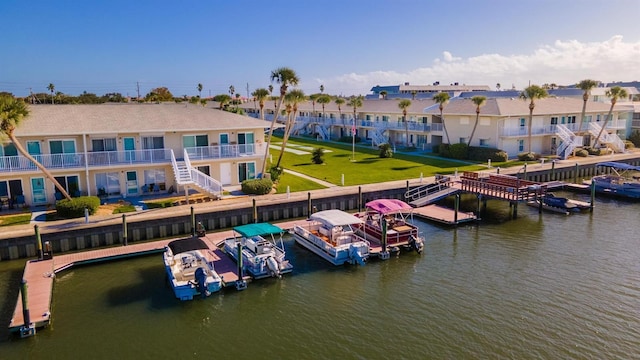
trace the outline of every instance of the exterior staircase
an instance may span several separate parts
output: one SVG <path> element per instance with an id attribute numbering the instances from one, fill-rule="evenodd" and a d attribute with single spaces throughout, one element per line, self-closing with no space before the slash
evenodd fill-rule
<path id="1" fill-rule="evenodd" d="M 437 178 L 436 182 L 418 187 L 410 190 L 405 193 L 405 198 L 411 206 L 418 207 L 427 205 L 442 199 L 450 195 L 452 195 L 460 191 L 460 189 L 450 186 L 451 179 L 447 176 L 443 177 Z"/>
<path id="2" fill-rule="evenodd" d="M 560 137 L 562 141 L 561 145 L 557 148 L 556 154 L 561 158 L 566 160 L 573 150 L 583 145 L 583 137 L 576 135 L 563 124 L 557 124 L 556 127 L 556 134 Z"/>
<path id="3" fill-rule="evenodd" d="M 188 194 L 188 188 L 193 188 L 202 193 L 207 194 L 215 198 L 219 198 L 222 196 L 223 188 L 222 184 L 218 181 L 191 166 L 188 154 L 186 150 L 184 152 L 184 160 L 178 162 L 172 149 L 171 154 L 172 165 L 177 185 L 186 187 Z"/>
<path id="4" fill-rule="evenodd" d="M 329 128 L 323 125 L 317 124 L 316 127 L 318 133 L 322 140 L 326 140 L 330 139 L 330 133 Z"/>
<path id="5" fill-rule="evenodd" d="M 605 129 L 602 133 L 599 143 L 605 144 L 618 153 L 625 153 L 625 144 L 616 133 L 608 133 Z M 589 122 L 589 133 L 596 138 L 597 138 L 602 128 L 600 125 L 594 122 Z"/>

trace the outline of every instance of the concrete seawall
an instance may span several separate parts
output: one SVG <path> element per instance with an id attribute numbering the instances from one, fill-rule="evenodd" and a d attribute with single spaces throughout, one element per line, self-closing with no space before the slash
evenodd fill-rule
<path id="1" fill-rule="evenodd" d="M 379 198 L 390 198 L 403 199 L 405 193 L 408 189 L 434 182 L 432 178 L 416 179 L 358 186 L 336 187 L 308 192 L 237 198 L 193 205 L 196 221 L 202 222 L 208 231 L 215 231 L 253 222 L 256 215 L 258 222 L 275 222 L 294 219 L 305 218 L 314 210 L 340 209 L 347 211 L 356 211 L 362 208 L 367 201 Z M 88 223 L 81 219 L 42 223 L 39 228 L 42 240 L 50 243 L 55 254 L 86 249 L 122 245 L 124 241 L 122 219 L 121 215 L 99 217 L 92 217 Z M 191 206 L 179 206 L 165 209 L 156 209 L 127 214 L 127 242 L 131 243 L 169 237 L 177 237 L 191 234 Z M 537 182 L 560 181 L 571 182 L 596 175 L 595 163 L 602 161 L 621 161 L 640 166 L 638 154 L 619 155 L 615 159 L 608 157 L 578 159 L 580 163 L 571 160 L 550 164 L 533 163 L 521 168 L 487 169 L 486 172 L 517 175 L 524 179 Z M 0 235 L 0 260 L 8 260 L 35 257 L 37 253 L 36 237 L 32 225 L 22 225 L 9 228 Z M 254 200 L 256 205 L 254 216 Z"/>

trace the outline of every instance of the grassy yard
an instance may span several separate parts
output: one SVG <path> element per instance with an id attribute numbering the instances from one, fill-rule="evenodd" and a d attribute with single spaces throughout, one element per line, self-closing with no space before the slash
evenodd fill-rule
<path id="1" fill-rule="evenodd" d="M 16 215 L 9 215 L 0 217 L 0 227 L 3 226 L 8 226 L 25 224 L 29 224 L 31 220 L 32 215 L 31 212 L 28 213 Z"/>
<path id="2" fill-rule="evenodd" d="M 456 171 L 475 171 L 487 168 L 481 164 L 471 165 L 455 161 L 430 157 L 396 154 L 391 158 L 379 158 L 378 150 L 364 147 L 356 147 L 355 161 L 351 161 L 352 153 L 352 147 L 348 144 L 321 142 L 309 139 L 296 138 L 289 140 L 288 146 L 293 145 L 304 146 L 312 148 L 321 147 L 327 151 L 324 155 L 324 164 L 318 165 L 311 163 L 311 149 L 297 148 L 308 152 L 308 154 L 297 154 L 290 152 L 285 152 L 281 163 L 282 167 L 314 177 L 341 186 L 341 178 L 344 173 L 344 185 L 348 186 L 408 179 L 432 176 L 436 174 L 450 174 Z M 275 163 L 280 152 L 279 150 L 270 149 Z M 274 143 L 279 143 L 280 139 L 274 139 Z"/>
<path id="3" fill-rule="evenodd" d="M 277 193 L 281 194 L 287 192 L 287 186 L 289 186 L 289 191 L 292 192 L 306 191 L 326 188 L 316 182 L 297 176 L 285 173 L 283 173 L 279 180 L 277 187 Z"/>

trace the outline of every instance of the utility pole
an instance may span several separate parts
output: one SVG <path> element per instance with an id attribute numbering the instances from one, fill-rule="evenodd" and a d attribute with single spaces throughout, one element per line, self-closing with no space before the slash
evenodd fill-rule
<path id="1" fill-rule="evenodd" d="M 137 97 L 136 101 L 138 101 L 140 98 L 140 93 L 139 82 L 136 82 L 137 88 Z"/>
<path id="2" fill-rule="evenodd" d="M 248 81 L 246 85 L 247 99 L 249 99 L 249 85 Z"/>

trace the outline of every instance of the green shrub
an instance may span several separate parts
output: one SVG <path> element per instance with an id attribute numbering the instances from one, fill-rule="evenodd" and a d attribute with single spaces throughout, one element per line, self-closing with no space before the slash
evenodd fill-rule
<path id="1" fill-rule="evenodd" d="M 283 172 L 283 168 L 280 168 L 274 165 L 268 169 L 268 171 L 271 177 L 272 182 L 277 182 L 281 176 Z"/>
<path id="2" fill-rule="evenodd" d="M 440 144 L 434 144 L 436 145 L 432 145 L 432 152 L 436 154 L 438 154 L 440 151 Z"/>
<path id="3" fill-rule="evenodd" d="M 379 145 L 379 157 L 382 158 L 391 158 L 393 155 L 393 153 L 391 149 L 391 145 L 387 143 Z"/>
<path id="4" fill-rule="evenodd" d="M 535 161 L 539 159 L 540 157 L 540 155 L 532 152 L 527 152 L 529 153 L 524 153 L 518 154 L 518 160 L 523 161 Z"/>
<path id="5" fill-rule="evenodd" d="M 494 148 L 480 147 L 476 147 L 470 146 L 468 152 L 468 159 L 475 161 L 485 162 L 490 159 L 493 162 L 504 162 L 508 161 L 508 155 L 505 151 L 498 149 Z"/>
<path id="6" fill-rule="evenodd" d="M 262 195 L 270 193 L 273 187 L 273 183 L 271 179 L 250 179 L 242 181 L 241 188 L 243 193 L 248 194 Z"/>
<path id="7" fill-rule="evenodd" d="M 575 156 L 582 157 L 586 157 L 590 154 L 589 153 L 587 150 L 583 149 L 579 149 L 575 151 Z"/>
<path id="8" fill-rule="evenodd" d="M 58 216 L 64 218 L 72 218 L 83 217 L 85 214 L 85 207 L 89 210 L 89 215 L 95 214 L 100 204 L 100 199 L 95 196 L 81 196 L 83 197 L 72 198 L 71 200 L 65 199 L 56 202 L 56 211 Z"/>
<path id="9" fill-rule="evenodd" d="M 323 164 L 324 162 L 323 157 L 324 153 L 324 149 L 322 148 L 315 148 L 312 152 L 312 162 L 315 164 Z"/>
<path id="10" fill-rule="evenodd" d="M 164 208 L 173 206 L 173 205 L 175 201 L 173 200 L 163 200 L 161 201 L 145 202 L 145 204 L 148 210 L 149 209 Z"/>
<path id="11" fill-rule="evenodd" d="M 355 137 L 355 139 L 351 136 L 343 136 L 338 139 L 339 142 L 351 143 L 355 141 L 355 143 L 357 143 L 361 142 L 361 138 L 358 136 Z"/>
<path id="12" fill-rule="evenodd" d="M 450 144 L 449 149 L 450 157 L 454 159 L 467 159 L 468 157 L 468 148 L 467 144 L 463 143 L 459 143 L 455 144 Z"/>
<path id="13" fill-rule="evenodd" d="M 634 144 L 635 147 L 640 147 L 640 130 L 634 130 L 631 134 L 628 139 L 630 141 Z"/>
<path id="14" fill-rule="evenodd" d="M 604 154 L 604 153 L 603 149 L 590 147 L 584 148 L 588 153 L 590 155 L 599 156 Z"/>
<path id="15" fill-rule="evenodd" d="M 113 214 L 117 214 L 131 212 L 135 212 L 136 210 L 136 208 L 132 205 L 122 205 L 113 210 Z"/>

